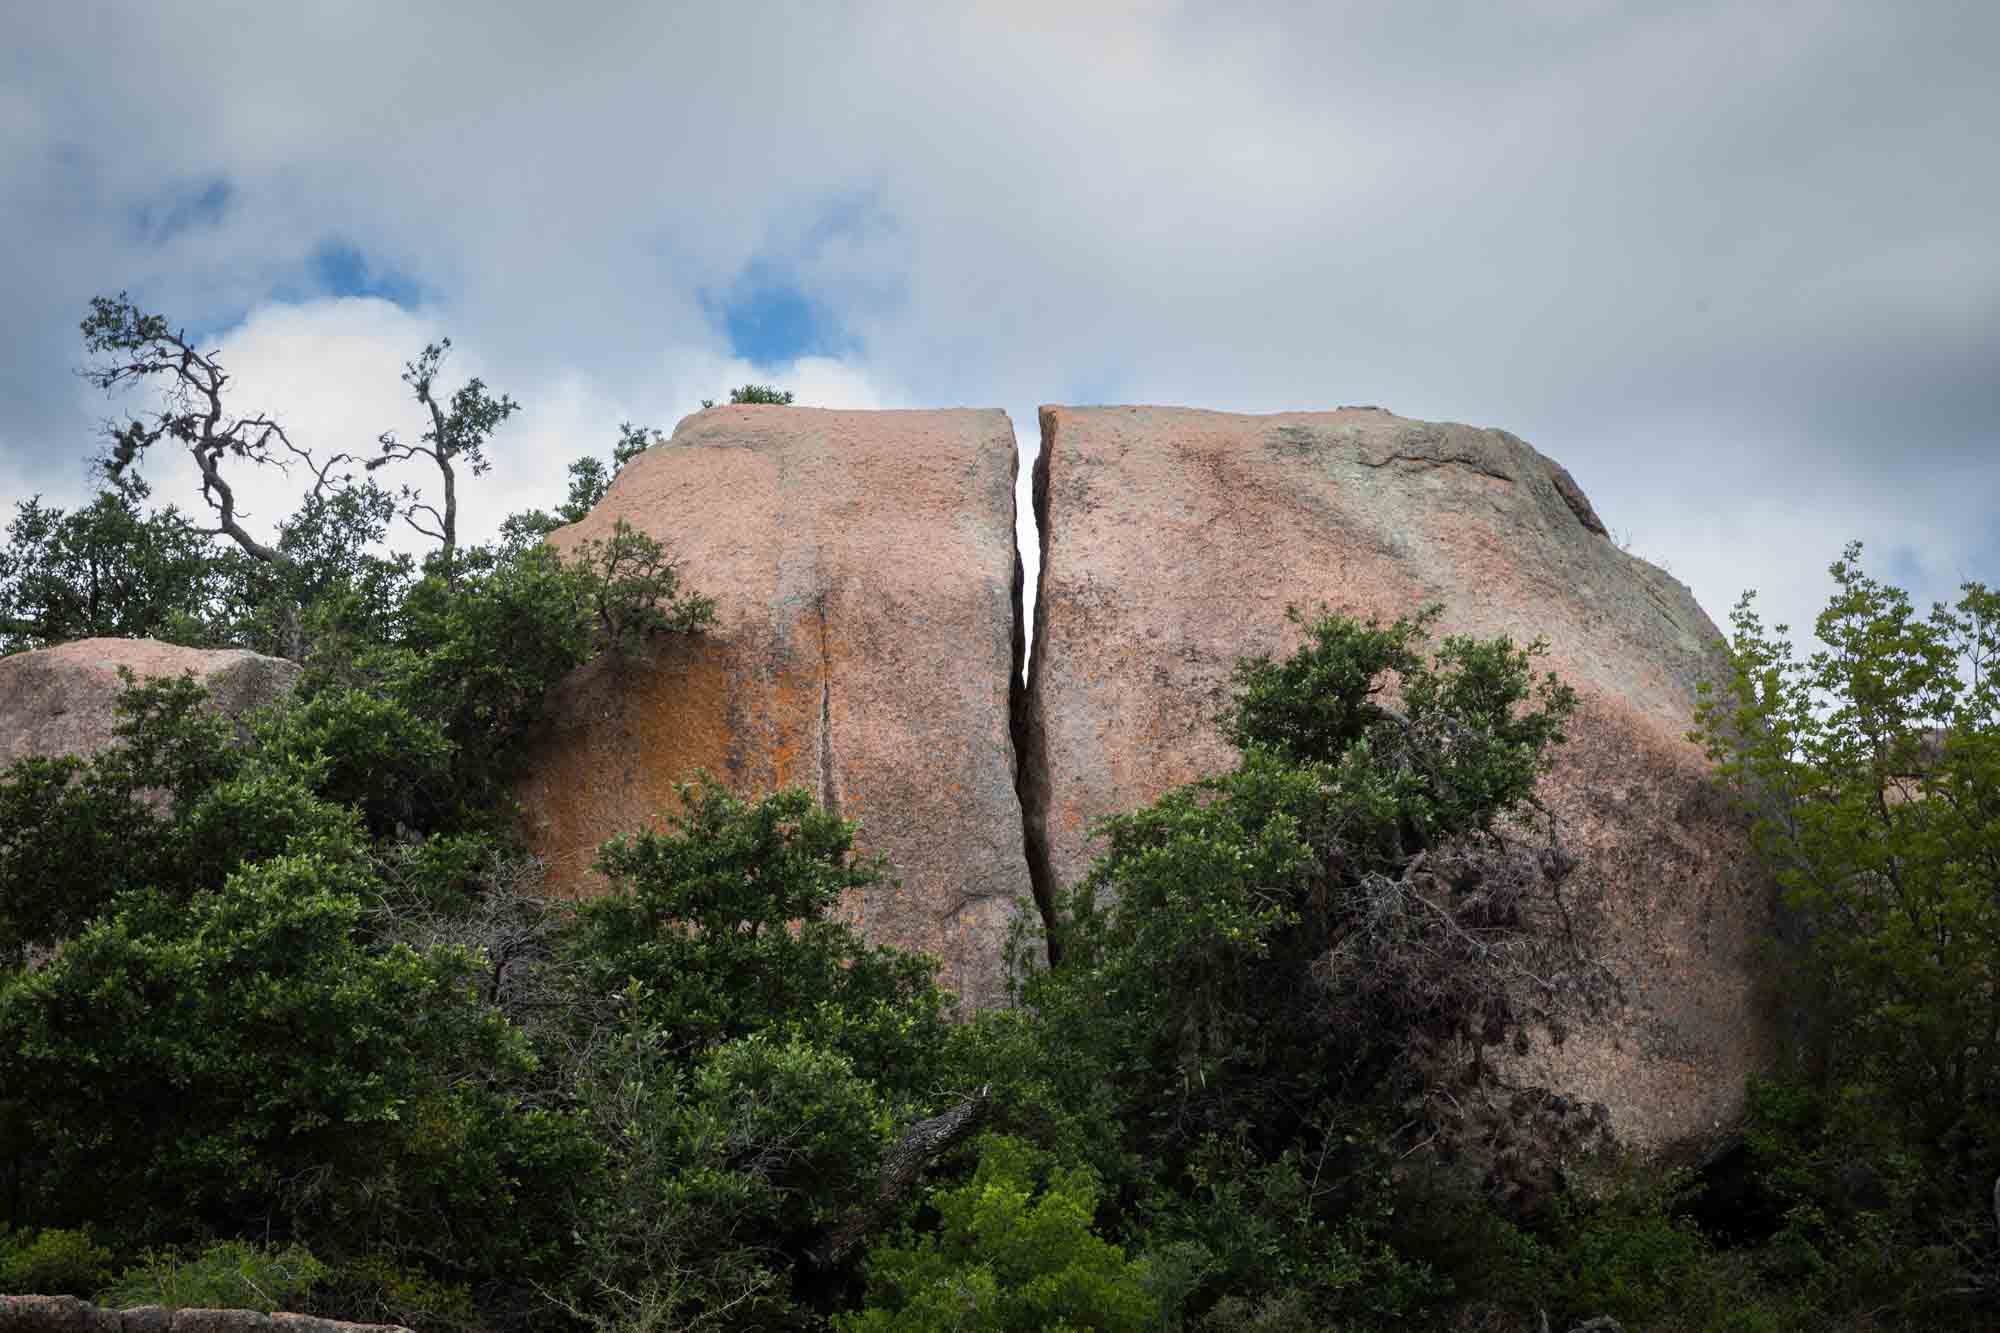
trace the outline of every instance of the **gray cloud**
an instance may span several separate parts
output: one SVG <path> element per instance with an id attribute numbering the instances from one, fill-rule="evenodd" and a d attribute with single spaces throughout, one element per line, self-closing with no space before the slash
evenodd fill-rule
<path id="1" fill-rule="evenodd" d="M 1037 402 L 1119 397 L 1258 411 L 1356 402 L 1510 428 L 1570 466 L 1614 526 L 1683 575 L 1718 619 L 1743 583 L 1769 588 L 1796 622 L 1818 601 L 1821 569 L 1851 535 L 1902 553 L 1929 597 L 1992 568 L 2000 489 L 2000 274 L 1995 9 L 1970 3 L 1659 6 L 1549 0 L 1519 5 L 1180 6 L 650 6 L 213 6 L 198 19 L 155 5 L 44 7 L 19 18 L 0 96 L 0 295 L 13 313 L 14 352 L 0 376 L 0 484 L 72 486 L 80 435 L 96 412 L 73 378 L 76 323 L 90 294 L 122 287 L 220 332 L 270 300 L 309 298 L 312 255 L 332 237 L 422 285 L 427 310 L 506 387 L 589 381 L 590 397 L 660 418 L 684 403 L 663 357 L 728 354 L 712 306 L 754 261 L 788 274 L 840 321 L 852 367 L 884 400 L 1003 405 L 1031 440 Z M 220 208 L 189 205 L 224 181 Z"/>

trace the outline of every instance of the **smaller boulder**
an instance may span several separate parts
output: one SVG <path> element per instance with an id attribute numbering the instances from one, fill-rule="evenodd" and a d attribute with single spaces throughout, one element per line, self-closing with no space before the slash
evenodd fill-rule
<path id="1" fill-rule="evenodd" d="M 257 1330 L 269 1330 L 273 1327 L 271 1317 L 258 1311 L 239 1309 L 185 1308 L 175 1311 L 172 1326 L 173 1333 L 250 1333 Z"/>
<path id="2" fill-rule="evenodd" d="M 214 708 L 234 720 L 289 693 L 302 670 L 296 663 L 243 650 L 190 648 L 146 639 L 93 638 L 0 658 L 0 768 L 29 756 L 91 755 L 111 745 L 118 720 L 116 704 L 124 688 L 118 668 L 127 667 L 141 680 L 192 673 L 210 693 Z"/>
<path id="3" fill-rule="evenodd" d="M 33 1295 L 0 1295 L 0 1333 L 121 1333 L 122 1320 L 116 1311 L 104 1310 L 74 1297 Z"/>

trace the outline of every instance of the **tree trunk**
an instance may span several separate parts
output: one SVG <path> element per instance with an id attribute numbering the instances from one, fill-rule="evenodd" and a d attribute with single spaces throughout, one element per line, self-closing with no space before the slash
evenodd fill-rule
<path id="1" fill-rule="evenodd" d="M 918 1122 L 886 1153 L 879 1171 L 875 1199 L 836 1222 L 808 1255 L 813 1267 L 826 1271 L 840 1264 L 889 1216 L 917 1182 L 930 1162 L 968 1136 L 982 1119 L 990 1101 L 990 1087 L 982 1087 L 967 1098 L 943 1113 Z"/>

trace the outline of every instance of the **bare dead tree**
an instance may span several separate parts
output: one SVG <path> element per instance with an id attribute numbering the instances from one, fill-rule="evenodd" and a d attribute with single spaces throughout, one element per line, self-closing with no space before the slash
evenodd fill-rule
<path id="1" fill-rule="evenodd" d="M 342 452 L 318 463 L 310 451 L 294 443 L 279 422 L 264 414 L 236 415 L 225 404 L 225 392 L 232 378 L 223 368 L 217 351 L 202 351 L 186 334 L 159 315 L 142 311 L 123 291 L 115 298 L 96 296 L 81 327 L 89 353 L 100 359 L 81 372 L 88 382 L 107 393 L 144 382 L 158 385 L 164 409 L 128 417 L 123 425 L 106 423 L 104 430 L 111 447 L 103 462 L 110 476 L 121 477 L 162 439 L 182 445 L 197 466 L 203 499 L 215 515 L 217 525 L 206 534 L 226 537 L 247 555 L 266 564 L 286 564 L 285 554 L 249 533 L 226 470 L 232 460 L 287 469 L 299 461 L 314 475 L 310 495 L 317 496 L 349 479 L 335 471 L 341 464 L 360 461 Z"/>
<path id="2" fill-rule="evenodd" d="M 416 443 L 404 443 L 391 431 L 379 436 L 380 455 L 365 464 L 370 472 L 390 462 L 426 458 L 437 468 L 441 481 L 441 506 L 424 500 L 419 489 L 405 485 L 401 490 L 402 516 L 413 530 L 440 542 L 439 554 L 447 571 L 451 570 L 458 544 L 458 506 L 455 463 L 463 462 L 475 476 L 482 475 L 492 466 L 484 448 L 493 431 L 520 408 L 509 396 L 492 397 L 481 379 L 474 377 L 452 394 L 447 408 L 439 403 L 436 393 L 437 376 L 452 343 L 448 337 L 425 347 L 417 360 L 407 363 L 402 377 L 430 416 L 431 425 Z"/>

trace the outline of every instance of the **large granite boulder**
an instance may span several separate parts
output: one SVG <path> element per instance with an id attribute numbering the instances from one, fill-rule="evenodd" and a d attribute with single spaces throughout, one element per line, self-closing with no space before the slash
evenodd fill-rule
<path id="1" fill-rule="evenodd" d="M 1016 901 L 1029 893 L 1010 721 L 1010 692 L 1020 656 L 1014 493 L 1017 462 L 1012 426 L 1002 411 L 850 412 L 754 405 L 714 408 L 683 420 L 673 437 L 630 462 L 592 514 L 550 539 L 565 549 L 609 535 L 619 519 L 673 547 L 686 588 L 717 599 L 719 624 L 698 639 L 662 641 L 640 657 L 605 654 L 556 690 L 547 726 L 517 788 L 531 845 L 547 861 L 554 892 L 585 895 L 602 887 L 589 866 L 602 839 L 644 826 L 675 803 L 673 783 L 704 767 L 742 796 L 803 784 L 840 815 L 861 820 L 861 847 L 886 856 L 900 878 L 843 905 L 871 941 L 927 951 L 943 959 L 946 983 L 970 1006 L 1004 1000 L 1003 944 Z"/>
<path id="2" fill-rule="evenodd" d="M 1618 549 L 1567 472 L 1506 432 L 1406 420 L 1371 407 L 1261 417 L 1150 407 L 1042 409 L 1043 453 L 1034 479 L 1043 553 L 1032 668 L 1023 707 L 1023 797 L 1039 892 L 1079 879 L 1093 851 L 1086 831 L 1093 819 L 1145 803 L 1172 786 L 1234 764 L 1216 726 L 1238 656 L 1291 651 L 1299 633 L 1284 620 L 1288 603 L 1390 619 L 1435 601 L 1447 608 L 1438 632 L 1549 639 L 1549 663 L 1582 697 L 1569 741 L 1542 792 L 1581 863 L 1564 891 L 1598 906 L 1603 954 L 1624 983 L 1623 1001 L 1606 1021 L 1575 1028 L 1562 1044 L 1542 1040 L 1515 1075 L 1609 1106 L 1615 1132 L 1642 1149 L 1701 1143 L 1739 1115 L 1746 1075 L 1769 1061 L 1776 1028 L 1757 986 L 1752 948 L 1771 923 L 1772 892 L 1751 866 L 1745 830 L 1710 783 L 1702 753 L 1687 740 L 1697 682 L 1721 670 L 1718 632 L 1680 582 Z"/>
<path id="3" fill-rule="evenodd" d="M 125 667 L 141 680 L 191 672 L 210 692 L 212 705 L 233 719 L 289 693 L 301 670 L 296 663 L 247 651 L 188 648 L 147 639 L 93 638 L 0 658 L 0 768 L 29 755 L 90 755 L 112 743 L 118 720 L 115 705 L 124 687 L 118 670 Z"/>

